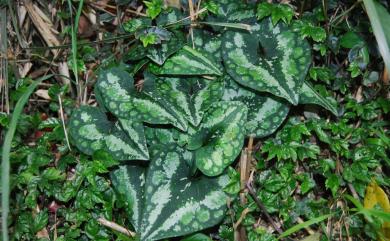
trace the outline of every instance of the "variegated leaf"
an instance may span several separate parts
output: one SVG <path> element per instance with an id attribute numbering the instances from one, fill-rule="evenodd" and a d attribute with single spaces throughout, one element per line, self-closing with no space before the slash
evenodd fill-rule
<path id="1" fill-rule="evenodd" d="M 148 146 L 150 146 L 149 151 L 152 156 L 156 150 L 154 147 L 164 146 L 174 144 L 182 147 L 186 145 L 188 139 L 196 130 L 190 125 L 187 132 L 182 132 L 174 128 L 170 128 L 152 127 L 145 127 L 145 134 Z M 195 162 L 193 159 L 186 159 L 187 164 L 193 171 L 194 174 L 196 170 Z"/>
<path id="2" fill-rule="evenodd" d="M 301 90 L 299 103 L 302 104 L 312 104 L 319 105 L 323 107 L 328 110 L 336 116 L 338 116 L 337 103 L 337 101 L 330 97 L 324 97 L 319 93 L 318 93 L 306 80 L 302 86 Z"/>
<path id="3" fill-rule="evenodd" d="M 194 178 L 190 176 L 191 171 L 187 164 L 187 159 L 192 159 L 194 154 L 174 145 L 166 145 L 156 152 L 150 163 L 149 167 L 144 170 L 136 166 L 122 166 L 110 174 L 115 188 L 120 195 L 127 203 L 127 209 L 130 213 L 130 219 L 134 226 L 142 241 L 150 241 L 185 235 L 191 233 L 216 225 L 221 221 L 225 214 L 227 197 L 223 190 L 228 181 L 227 175 L 223 175 L 216 178 L 208 178 L 206 177 Z"/>
<path id="4" fill-rule="evenodd" d="M 130 137 L 136 146 L 140 149 L 142 149 L 147 146 L 147 145 L 144 132 L 144 127 L 142 123 L 134 123 L 130 120 L 124 119 L 118 119 L 122 130 L 125 134 Z"/>
<path id="5" fill-rule="evenodd" d="M 173 8 L 169 8 L 164 12 L 163 12 L 158 16 L 156 20 L 156 24 L 159 26 L 170 25 L 170 27 L 174 27 L 170 24 L 177 23 L 179 20 L 181 24 L 188 24 L 190 23 L 190 19 L 184 19 L 188 16 L 185 16 L 183 12 L 179 9 Z"/>
<path id="6" fill-rule="evenodd" d="M 147 148 L 142 124 L 133 122 L 126 120 L 121 120 L 120 123 L 113 123 L 107 120 L 107 116 L 96 107 L 83 106 L 74 111 L 71 117 L 69 125 L 69 131 L 75 145 L 85 154 L 91 155 L 98 150 L 104 150 L 111 154 L 116 160 L 148 160 L 149 156 Z"/>
<path id="7" fill-rule="evenodd" d="M 273 26 L 270 18 L 266 18 L 259 23 L 252 27 L 252 32 L 228 31 L 224 34 L 222 49 L 222 54 L 227 71 L 238 83 L 258 91 L 267 92 L 285 99 L 296 106 L 299 101 L 300 90 L 307 72 L 311 59 L 310 47 L 307 42 L 291 31 L 289 27 L 282 23 Z"/>
<path id="8" fill-rule="evenodd" d="M 220 80 L 208 80 L 200 78 L 160 78 L 156 80 L 157 92 L 167 100 L 177 111 L 181 113 L 188 122 L 194 126 L 198 126 L 201 121 L 205 111 L 209 108 L 212 103 L 219 101 L 223 93 L 223 89 L 224 83 Z"/>
<path id="9" fill-rule="evenodd" d="M 122 202 L 126 204 L 125 208 L 130 220 L 136 231 L 142 231 L 141 226 L 144 208 L 145 180 L 146 170 L 144 167 L 132 165 L 122 165 L 116 170 L 110 173 L 111 179 L 118 197 Z"/>
<path id="10" fill-rule="evenodd" d="M 130 49 L 124 56 L 123 59 L 125 61 L 136 61 L 144 59 L 147 56 L 148 52 L 148 48 L 144 47 L 141 43 L 135 43 Z"/>
<path id="11" fill-rule="evenodd" d="M 203 120 L 198 130 L 190 139 L 187 148 L 191 150 L 196 150 L 196 165 L 206 176 L 216 176 L 222 173 L 226 167 L 230 165 L 233 162 L 240 152 L 245 139 L 245 125 L 247 118 L 247 108 L 243 103 L 235 101 L 223 101 L 213 104 L 205 115 Z"/>
<path id="12" fill-rule="evenodd" d="M 161 75 L 222 75 L 221 71 L 219 70 L 217 65 L 211 60 L 206 57 L 199 51 L 195 50 L 188 46 L 184 46 L 183 48 L 171 57 L 161 66 L 155 64 L 151 64 L 149 68 L 154 74 Z"/>
<path id="13" fill-rule="evenodd" d="M 170 40 L 159 45 L 156 45 L 151 48 L 148 48 L 147 53 L 147 57 L 159 65 L 163 65 L 167 58 L 181 49 L 184 45 L 184 39 L 181 33 L 175 33 L 171 38 Z"/>
<path id="14" fill-rule="evenodd" d="M 135 89 L 132 76 L 128 73 L 118 68 L 111 68 L 100 73 L 96 86 L 100 90 L 103 101 L 107 109 L 119 118 L 154 124 L 171 124 L 182 130 L 187 130 L 187 122 L 182 116 L 182 114 L 177 112 L 164 98 L 162 98 L 152 91 L 145 91 L 139 92 Z"/>
<path id="15" fill-rule="evenodd" d="M 222 42 L 221 37 L 220 35 L 213 36 L 212 32 L 210 32 L 205 30 L 195 29 L 194 28 L 193 39 L 189 36 L 188 41 L 189 46 L 193 43 L 196 49 L 200 51 L 203 51 L 204 53 L 209 59 L 213 59 L 216 64 L 221 71 L 223 70 L 221 51 L 221 46 Z"/>
<path id="16" fill-rule="evenodd" d="M 164 144 L 171 144 L 176 143 L 177 138 L 178 140 L 179 132 L 174 128 L 170 128 L 152 127 L 146 126 L 145 129 L 145 135 L 148 146 L 152 146 Z"/>
<path id="17" fill-rule="evenodd" d="M 231 14 L 242 7 L 242 1 L 240 4 L 240 0 L 220 0 L 217 2 L 218 6 L 216 16 L 220 17 L 223 20 L 227 20 L 230 15 Z"/>
<path id="18" fill-rule="evenodd" d="M 261 93 L 238 84 L 229 76 L 227 75 L 224 77 L 225 81 L 225 90 L 222 99 L 226 101 L 239 101 L 245 104 L 248 109 L 248 118 L 245 124 L 247 136 L 264 137 L 269 135 L 276 131 L 276 130 L 283 122 L 287 116 L 290 108 L 290 104 L 286 100 L 265 93 Z"/>
<path id="19" fill-rule="evenodd" d="M 109 111 L 105 108 L 102 96 L 98 88 L 94 88 L 94 93 L 96 101 L 98 104 L 98 106 L 102 112 L 107 112 Z"/>
<path id="20" fill-rule="evenodd" d="M 219 0 L 216 2 L 218 5 L 217 11 L 215 15 L 216 16 L 210 15 L 207 17 L 208 21 L 213 22 L 235 22 L 246 23 L 248 20 L 253 21 L 256 15 L 255 16 L 254 6 L 250 6 L 250 4 L 239 0 Z"/>

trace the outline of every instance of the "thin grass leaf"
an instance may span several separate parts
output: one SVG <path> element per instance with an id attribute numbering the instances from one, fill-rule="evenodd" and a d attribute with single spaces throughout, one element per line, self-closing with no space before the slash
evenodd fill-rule
<path id="1" fill-rule="evenodd" d="M 390 222 L 390 213 L 379 210 L 373 209 L 368 209 L 367 212 L 371 215 L 373 216 L 381 219 L 385 222 Z"/>
<path id="2" fill-rule="evenodd" d="M 72 69 L 75 76 L 77 87 L 78 96 L 81 94 L 80 91 L 78 76 L 77 61 L 77 35 L 79 20 L 81 15 L 84 2 L 84 0 L 80 0 L 78 8 L 76 15 L 74 25 L 73 23 L 71 27 L 71 31 L 72 59 Z M 71 16 L 72 14 L 72 4 L 71 0 L 68 0 L 69 12 L 70 10 Z"/>
<path id="3" fill-rule="evenodd" d="M 360 201 L 356 199 L 350 195 L 347 194 L 343 196 L 350 201 L 356 206 L 359 211 L 363 210 L 364 208 Z"/>
<path id="4" fill-rule="evenodd" d="M 286 237 L 304 228 L 309 227 L 309 226 L 320 222 L 334 215 L 336 213 L 329 213 L 331 214 L 324 215 L 314 218 L 302 223 L 296 225 L 290 228 L 281 234 L 278 238 L 279 239 Z"/>
<path id="5" fill-rule="evenodd" d="M 390 15 L 386 8 L 379 3 L 374 0 L 363 0 L 368 15 L 373 29 L 374 34 L 378 43 L 379 49 L 384 61 L 386 68 L 390 71 L 390 46 L 389 48 L 390 40 L 390 24 L 389 26 L 390 19 Z"/>
<path id="6" fill-rule="evenodd" d="M 2 165 L 1 171 L 2 175 L 1 178 L 2 184 L 1 188 L 2 192 L 2 203 L 1 207 L 2 211 L 2 233 L 3 241 L 9 241 L 8 232 L 8 224 L 7 220 L 9 211 L 9 198 L 10 166 L 10 155 L 12 140 L 14 136 L 20 115 L 21 115 L 22 111 L 30 96 L 39 83 L 43 81 L 52 77 L 52 75 L 47 75 L 35 81 L 30 85 L 25 93 L 21 97 L 17 103 L 13 112 L 9 127 L 4 140 L 2 152 Z"/>

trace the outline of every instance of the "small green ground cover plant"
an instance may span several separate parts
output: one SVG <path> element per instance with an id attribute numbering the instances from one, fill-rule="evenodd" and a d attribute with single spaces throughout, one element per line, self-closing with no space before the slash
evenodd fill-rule
<path id="1" fill-rule="evenodd" d="M 328 21 L 325 7 L 315 7 L 295 18 L 293 5 L 266 2 L 254 3 L 226 0 L 199 2 L 200 14 L 193 18 L 186 17 L 191 13 L 187 4 L 182 4 L 182 9 L 167 7 L 159 0 L 145 1 L 146 15 L 128 20 L 118 25 L 118 30 L 133 40 L 122 51 L 119 58 L 102 50 L 101 56 L 85 43 L 73 50 L 73 73 L 84 72 L 85 62 L 94 62 L 100 57 L 105 58 L 95 70 L 97 80 L 87 84 L 97 103 L 92 105 L 81 104 L 69 95 L 69 86 L 52 85 L 49 90 L 51 111 L 68 113 L 70 117 L 65 128 L 61 118 L 47 117 L 34 114 L 21 116 L 13 145 L 18 148 L 11 154 L 12 171 L 11 188 L 15 202 L 10 216 L 11 236 L 17 240 L 52 239 L 59 240 L 187 240 L 256 240 L 301 239 L 307 231 L 314 240 L 341 240 L 351 237 L 383 239 L 389 216 L 381 206 L 365 207 L 360 203 L 364 198 L 367 185 L 375 179 L 378 184 L 387 188 L 390 184 L 387 176 L 390 144 L 388 125 L 389 100 L 380 84 L 378 69 L 373 68 L 373 51 L 359 24 L 352 31 Z M 254 139 L 257 144 L 252 148 L 252 174 L 245 187 L 235 166 L 240 164 L 242 151 Z M 128 233 L 100 225 L 102 217 L 132 231 Z M 29 81 L 12 84 L 20 86 L 11 94 L 14 101 L 20 96 Z M 23 141 L 29 130 L 37 130 L 31 147 Z M 7 128 L 10 116 L 1 114 L 0 124 Z M 347 65 L 337 64 L 339 56 L 346 58 Z M 309 227 L 318 223 L 316 232 Z M 129 4 L 118 0 L 118 6 Z M 339 224 L 330 231 L 334 221 Z"/>

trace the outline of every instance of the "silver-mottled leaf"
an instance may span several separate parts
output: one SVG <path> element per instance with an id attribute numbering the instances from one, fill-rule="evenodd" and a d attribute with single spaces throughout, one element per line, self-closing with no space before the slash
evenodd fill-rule
<path id="1" fill-rule="evenodd" d="M 193 154 L 179 147 L 172 145 L 166 145 L 154 155 L 148 168 L 144 171 L 140 170 L 133 166 L 123 166 L 111 173 L 114 186 L 122 198 L 126 199 L 128 206 L 128 210 L 133 210 L 131 213 L 131 220 L 142 241 L 150 241 L 185 235 L 191 233 L 216 225 L 221 221 L 225 214 L 227 198 L 226 194 L 222 190 L 228 181 L 227 175 L 222 175 L 216 178 L 208 178 L 206 177 L 194 178 L 190 176 L 191 171 L 187 164 L 187 159 L 193 158 Z M 145 180 L 141 176 L 145 173 Z"/>
<path id="2" fill-rule="evenodd" d="M 182 20 L 187 17 L 180 9 L 172 8 L 168 8 L 167 10 L 161 13 L 160 14 L 157 18 L 156 20 L 156 24 L 159 26 L 168 25 L 172 24 L 178 21 L 182 21 L 180 23 L 184 24 L 188 24 L 190 23 L 190 19 Z M 175 27 L 173 26 L 171 25 L 171 27 Z"/>
<path id="3" fill-rule="evenodd" d="M 222 72 L 224 68 L 222 64 L 221 47 L 222 42 L 221 35 L 213 35 L 213 33 L 205 30 L 195 29 L 194 28 L 193 36 L 193 40 L 190 35 L 188 38 L 188 44 L 190 45 L 194 44 L 196 50 L 203 51 L 203 52 L 206 57 L 213 60 Z"/>
<path id="4" fill-rule="evenodd" d="M 212 105 L 205 115 L 204 119 L 196 133 L 190 138 L 187 148 L 192 150 L 196 150 L 196 165 L 206 176 L 216 176 L 222 173 L 226 167 L 230 165 L 233 162 L 240 152 L 245 139 L 245 125 L 247 118 L 247 108 L 243 103 L 235 101 L 221 101 Z"/>
<path id="5" fill-rule="evenodd" d="M 136 123 L 126 121 L 126 129 L 131 131 L 132 135 L 127 135 L 123 127 L 116 123 L 108 122 L 106 115 L 96 107 L 83 106 L 74 111 L 71 117 L 69 125 L 69 131 L 74 144 L 85 154 L 91 155 L 98 150 L 104 150 L 111 154 L 116 160 L 148 160 L 149 156 L 143 131 L 143 127 Z"/>
<path id="6" fill-rule="evenodd" d="M 135 89 L 132 76 L 128 73 L 118 68 L 111 68 L 100 73 L 98 79 L 96 86 L 100 90 L 103 101 L 107 109 L 119 118 L 132 120 L 140 122 L 145 122 L 153 124 L 172 124 L 182 130 L 187 130 L 187 123 L 180 113 L 177 113 L 175 109 L 171 108 L 167 101 L 154 93 L 153 90 L 139 92 Z"/>
<path id="7" fill-rule="evenodd" d="M 135 123 L 130 120 L 124 119 L 119 119 L 119 122 L 122 130 L 132 139 L 134 143 L 137 147 L 139 149 L 146 153 L 148 152 L 147 147 L 146 139 L 145 138 L 144 127 L 142 123 L 137 122 Z"/>
<path id="8" fill-rule="evenodd" d="M 217 65 L 211 60 L 206 57 L 199 51 L 195 50 L 188 46 L 184 46 L 181 50 L 165 61 L 165 63 L 161 66 L 151 64 L 149 68 L 154 74 L 161 75 L 222 75 L 221 71 L 219 70 Z"/>
<path id="9" fill-rule="evenodd" d="M 144 189 L 145 181 L 146 169 L 142 167 L 138 166 L 126 165 L 122 165 L 116 170 L 112 172 L 110 176 L 116 192 L 118 193 L 118 197 L 122 202 L 126 204 L 125 208 L 131 222 L 134 227 L 137 231 L 141 229 L 141 224 L 143 215 L 144 207 L 144 197 L 145 187 Z"/>
<path id="10" fill-rule="evenodd" d="M 233 22 L 246 23 L 255 19 L 255 10 L 254 12 L 255 6 L 250 6 L 249 2 L 244 4 L 242 1 L 234 0 L 219 0 L 215 2 L 218 6 L 217 11 L 215 15 L 210 15 L 206 18 L 210 22 L 227 22 L 231 23 Z M 214 29 L 220 29 L 219 27 Z"/>
<path id="11" fill-rule="evenodd" d="M 167 58 L 178 51 L 179 50 L 184 46 L 184 38 L 181 33 L 174 33 L 170 40 L 162 43 L 162 44 L 153 46 L 153 47 L 148 47 L 146 56 L 157 64 L 159 65 L 163 65 Z"/>
<path id="12" fill-rule="evenodd" d="M 247 136 L 264 137 L 269 135 L 276 131 L 286 118 L 290 108 L 290 104 L 283 99 L 265 93 L 259 92 L 237 84 L 229 75 L 224 76 L 225 82 L 225 90 L 222 99 L 226 101 L 239 101 L 245 104 L 248 109 L 248 118 L 245 124 Z"/>
<path id="13" fill-rule="evenodd" d="M 296 33 L 292 32 L 288 26 L 281 22 L 274 27 L 271 21 L 268 17 L 252 27 L 252 32 L 234 31 L 227 31 L 224 36 L 222 47 L 222 54 L 227 71 L 238 83 L 261 92 L 267 92 L 285 99 L 294 105 L 298 105 L 300 90 L 307 72 L 311 59 L 310 48 L 306 40 L 302 40 Z"/>
<path id="14" fill-rule="evenodd" d="M 208 80 L 200 78 L 158 78 L 156 81 L 157 92 L 167 100 L 171 105 L 174 108 L 183 115 L 186 120 L 194 126 L 198 126 L 202 119 L 205 111 L 209 108 L 212 103 L 219 101 L 223 93 L 223 81 L 219 80 Z"/>

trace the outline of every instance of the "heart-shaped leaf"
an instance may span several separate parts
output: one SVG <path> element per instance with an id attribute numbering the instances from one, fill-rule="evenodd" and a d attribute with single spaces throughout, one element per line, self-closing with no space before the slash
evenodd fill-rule
<path id="1" fill-rule="evenodd" d="M 180 23 L 184 25 L 189 24 L 190 24 L 190 19 L 184 19 L 187 17 L 180 9 L 174 8 L 168 8 L 158 16 L 156 20 L 156 24 L 159 26 L 165 26 L 169 25 L 170 29 L 175 27 L 173 24 L 176 22 L 180 21 Z M 181 27 L 179 24 L 177 27 Z"/>
<path id="2" fill-rule="evenodd" d="M 104 150 L 111 154 L 116 160 L 148 160 L 149 156 L 142 124 L 138 123 L 134 123 L 128 120 L 120 120 L 119 123 L 115 123 L 108 121 L 106 115 L 97 108 L 88 106 L 83 106 L 74 111 L 71 117 L 69 125 L 69 131 L 73 141 L 80 151 L 88 155 L 92 155 L 96 150 Z"/>
<path id="3" fill-rule="evenodd" d="M 323 107 L 328 110 L 336 116 L 338 116 L 337 103 L 333 98 L 329 97 L 325 98 L 312 87 L 309 83 L 305 81 L 303 85 L 302 85 L 299 103 L 302 104 L 314 104 L 319 105 Z"/>
<path id="4" fill-rule="evenodd" d="M 250 3 L 244 3 L 243 1 L 231 0 L 218 0 L 220 1 L 216 2 L 218 5 L 216 13 L 215 11 L 215 17 L 214 15 L 210 15 L 206 18 L 210 22 L 240 22 L 242 23 L 249 19 L 253 19 L 256 15 L 255 14 L 254 7 L 249 4 Z M 217 28 L 215 29 L 219 29 L 221 28 Z"/>
<path id="5" fill-rule="evenodd" d="M 240 1 L 232 0 L 219 0 L 217 4 L 218 4 L 218 8 L 216 14 L 216 15 L 224 20 L 227 20 L 230 14 L 232 13 L 241 7 L 242 3 L 240 5 Z"/>
<path id="6" fill-rule="evenodd" d="M 216 176 L 222 173 L 226 167 L 232 163 L 238 155 L 244 142 L 245 134 L 245 126 L 247 118 L 247 108 L 243 103 L 235 101 L 221 101 L 212 105 L 205 115 L 203 120 L 198 130 L 190 139 L 187 148 L 191 150 L 196 150 L 196 165 L 206 176 Z"/>
<path id="7" fill-rule="evenodd" d="M 171 124 L 182 130 L 187 130 L 187 123 L 180 113 L 177 112 L 165 99 L 159 96 L 152 90 L 139 92 L 135 89 L 132 76 L 128 73 L 118 68 L 111 68 L 100 73 L 96 86 L 100 90 L 103 101 L 107 109 L 119 118 L 154 124 Z"/>
<path id="8" fill-rule="evenodd" d="M 227 31 L 224 35 L 222 47 L 222 54 L 227 71 L 238 83 L 258 91 L 267 92 L 285 99 L 296 106 L 299 101 L 300 90 L 307 72 L 311 59 L 310 48 L 307 41 L 303 40 L 295 33 L 290 30 L 288 26 L 281 22 L 274 27 L 270 19 L 266 18 L 256 25 L 252 27 L 252 32 Z"/>
<path id="9" fill-rule="evenodd" d="M 214 36 L 213 37 L 212 32 L 210 32 L 205 30 L 201 30 L 195 29 L 193 35 L 193 40 L 190 36 L 188 40 L 189 44 L 193 43 L 196 49 L 200 51 L 204 51 L 208 58 L 213 59 L 214 59 L 217 64 L 222 61 L 221 52 L 221 46 L 222 42 L 221 37 L 220 35 Z M 222 63 L 220 66 L 223 69 Z"/>
<path id="10" fill-rule="evenodd" d="M 121 166 L 110 174 L 115 188 L 122 200 L 126 202 L 128 211 L 130 215 L 130 219 L 142 241 L 150 241 L 185 235 L 191 233 L 213 226 L 219 223 L 225 215 L 227 196 L 222 190 L 228 182 L 228 175 L 223 175 L 216 178 L 198 177 L 190 177 L 190 168 L 188 168 L 186 159 L 193 159 L 193 154 L 179 147 L 170 145 L 155 149 L 153 157 L 148 168 L 142 168 L 138 166 Z"/>
<path id="11" fill-rule="evenodd" d="M 223 81 L 217 80 L 208 80 L 200 78 L 160 78 L 156 80 L 156 84 L 159 95 L 164 96 L 167 100 L 178 112 L 182 113 L 185 119 L 194 126 L 198 126 L 202 119 L 204 112 L 209 108 L 212 103 L 219 101 L 223 93 L 223 88 L 224 84 Z"/>
<path id="12" fill-rule="evenodd" d="M 169 144 L 176 143 L 176 139 L 178 139 L 179 133 L 180 132 L 173 128 L 163 128 L 149 127 L 145 127 L 145 136 L 147 141 L 147 145 L 152 146 L 164 144 Z"/>
<path id="13" fill-rule="evenodd" d="M 157 65 L 153 64 L 150 65 L 150 69 L 152 73 L 159 75 L 222 75 L 216 64 L 211 60 L 206 57 L 199 51 L 195 50 L 188 46 L 184 46 L 181 50 L 165 61 L 165 63 L 161 67 Z"/>
<path id="14" fill-rule="evenodd" d="M 290 109 L 290 104 L 283 99 L 264 93 L 260 93 L 256 91 L 240 85 L 235 82 L 229 75 L 224 76 L 225 82 L 225 90 L 222 99 L 226 101 L 239 101 L 245 104 L 248 109 L 248 118 L 245 124 L 247 136 L 264 137 L 273 133 L 284 121 Z"/>
<path id="15" fill-rule="evenodd" d="M 177 33 L 172 36 L 170 40 L 166 42 L 164 42 L 160 45 L 156 45 L 151 48 L 150 47 L 147 51 L 147 57 L 157 64 L 160 65 L 164 64 L 164 63 L 168 57 L 175 53 L 179 50 L 184 46 L 184 40 L 183 36 L 179 33 Z"/>
<path id="16" fill-rule="evenodd" d="M 148 48 L 144 47 L 143 46 L 141 43 L 137 43 L 132 46 L 128 52 L 124 55 L 123 60 L 126 61 L 138 61 L 143 59 L 147 56 L 148 52 Z M 150 45 L 149 48 L 152 48 Z"/>

